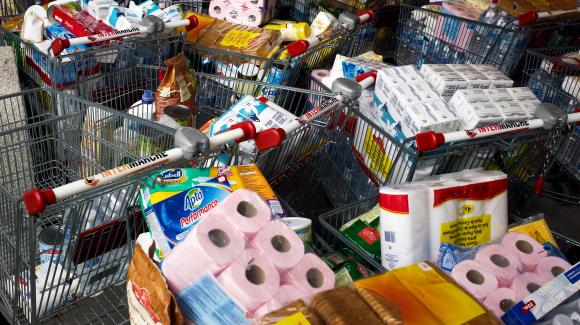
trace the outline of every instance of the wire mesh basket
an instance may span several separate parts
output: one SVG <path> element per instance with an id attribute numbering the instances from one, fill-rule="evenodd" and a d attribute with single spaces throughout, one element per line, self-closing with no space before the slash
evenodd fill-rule
<path id="1" fill-rule="evenodd" d="M 118 182 L 53 205 L 43 213 L 35 216 L 28 216 L 22 205 L 21 196 L 25 190 L 35 187 L 42 189 L 50 188 L 95 174 L 125 162 L 136 161 L 139 157 L 137 153 L 117 145 L 118 130 L 124 119 L 138 119 L 93 103 L 50 89 L 36 89 L 0 98 L 2 114 L 12 117 L 11 123 L 3 123 L 0 135 L 0 157 L 3 211 L 0 215 L 3 226 L 0 232 L 0 251 L 4 260 L 0 271 L 0 301 L 7 309 L 5 317 L 12 323 L 19 324 L 36 323 L 40 320 L 48 319 L 77 301 L 125 280 L 127 263 L 131 255 L 131 242 L 145 225 L 130 214 L 130 208 L 136 205 L 136 181 Z M 158 139 L 157 147 L 141 148 L 141 154 L 150 155 L 173 144 L 173 137 L 170 129 L 145 121 L 138 120 L 142 127 L 140 137 Z"/>
<path id="2" fill-rule="evenodd" d="M 526 58 L 525 67 L 523 71 L 525 84 L 532 90 L 541 101 L 553 103 L 567 113 L 576 112 L 580 107 L 580 81 L 578 77 L 580 70 L 577 60 L 580 46 L 571 47 L 528 50 Z M 580 130 L 577 125 L 566 139 L 557 155 L 557 161 L 576 181 L 580 183 Z M 563 201 L 578 203 L 580 199 L 576 198 L 564 198 Z M 557 197 L 562 197 L 564 193 L 553 193 Z M 574 59 L 570 54 L 576 55 Z"/>
<path id="3" fill-rule="evenodd" d="M 527 48 L 549 46 L 564 46 L 575 41 L 578 36 L 578 20 L 561 18 L 553 21 L 537 22 L 523 26 L 513 23 L 509 23 L 503 27 L 488 24 L 459 17 L 438 11 L 406 4 L 402 4 L 399 21 L 398 42 L 396 60 L 399 65 L 432 63 L 451 64 L 455 63 L 488 64 L 493 64 L 508 75 L 516 74 L 518 65 Z"/>
<path id="4" fill-rule="evenodd" d="M 40 86 L 59 89 L 72 87 L 76 83 L 95 75 L 108 73 L 129 66 L 137 64 L 160 64 L 164 60 L 173 56 L 183 48 L 183 36 L 163 34 L 146 37 L 136 37 L 125 39 L 121 41 L 112 41 L 108 44 L 93 46 L 81 52 L 53 56 L 48 48 L 43 50 L 36 45 L 23 41 L 20 36 L 0 27 L 0 38 L 5 45 L 10 46 L 14 49 L 18 67 Z"/>

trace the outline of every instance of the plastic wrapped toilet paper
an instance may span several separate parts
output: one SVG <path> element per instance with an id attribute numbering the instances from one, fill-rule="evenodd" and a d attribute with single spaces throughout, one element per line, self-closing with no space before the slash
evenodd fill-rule
<path id="1" fill-rule="evenodd" d="M 541 275 L 534 273 L 530 272 L 526 272 L 521 274 L 515 278 L 510 287 L 514 291 L 515 295 L 516 301 L 519 301 L 526 297 L 537 290 L 549 281 L 550 277 L 545 275 Z"/>
<path id="2" fill-rule="evenodd" d="M 233 263 L 221 272 L 217 279 L 226 292 L 232 296 L 245 310 L 252 311 L 267 301 L 270 300 L 279 288 L 280 280 L 280 275 L 271 263 L 258 251 L 254 249 L 250 249 L 245 251 L 233 261 Z"/>
<path id="3" fill-rule="evenodd" d="M 547 256 L 547 252 L 542 245 L 529 236 L 520 233 L 510 232 L 503 237 L 501 244 L 512 252 L 516 256 L 519 258 L 522 263 L 524 273 L 525 272 L 530 272 L 534 271 L 539 262 L 545 257 Z"/>
<path id="4" fill-rule="evenodd" d="M 258 308 L 255 312 L 255 317 L 260 317 L 268 313 L 279 309 L 289 303 L 296 300 L 304 297 L 304 295 L 299 289 L 292 285 L 286 284 L 280 286 L 278 290 L 270 300 Z"/>
<path id="5" fill-rule="evenodd" d="M 330 269 L 326 263 L 322 261 L 319 257 L 311 253 L 306 253 L 296 266 L 286 273 L 282 275 L 282 284 L 289 284 L 294 286 L 304 293 L 305 296 L 310 296 L 320 292 L 334 288 L 335 282 L 335 273 Z"/>
<path id="6" fill-rule="evenodd" d="M 484 301 L 485 306 L 489 309 L 499 318 L 501 318 L 505 312 L 511 308 L 517 301 L 513 290 L 509 288 L 499 288 L 487 296 Z"/>
<path id="7" fill-rule="evenodd" d="M 430 250 L 429 235 L 429 216 L 428 205 L 425 199 L 428 189 L 427 185 L 409 184 L 404 184 L 396 186 L 381 188 L 379 196 L 380 207 L 381 241 L 381 264 L 389 270 L 413 264 L 430 256 Z"/>
<path id="8" fill-rule="evenodd" d="M 279 272 L 285 272 L 297 265 L 304 255 L 304 245 L 301 239 L 286 224 L 281 221 L 271 221 L 264 226 L 255 236 L 249 244 L 249 247 L 254 248 L 262 252 L 265 257 L 269 259 Z"/>
<path id="9" fill-rule="evenodd" d="M 518 271 L 522 270 L 522 265 L 519 259 L 506 248 L 497 244 L 492 244 L 486 246 L 476 253 L 475 260 L 490 270 L 496 276 L 501 287 L 509 287 L 513 279 L 518 275 Z"/>
<path id="10" fill-rule="evenodd" d="M 184 241 L 175 246 L 164 259 L 162 265 L 162 271 L 172 292 L 177 295 L 202 274 L 206 271 L 214 275 L 220 272 L 232 262 L 243 250 L 245 241 L 242 233 L 236 230 L 232 225 L 225 221 L 212 215 L 205 218 L 188 234 Z"/>
<path id="11" fill-rule="evenodd" d="M 480 300 L 484 299 L 495 290 L 498 288 L 498 282 L 494 274 L 479 263 L 473 260 L 467 260 L 458 264 L 452 271 L 451 276 L 457 282 L 476 298 Z"/>
<path id="12" fill-rule="evenodd" d="M 209 7 L 209 15 L 215 18 L 235 23 L 253 27 L 257 27 L 261 25 L 265 22 L 273 18 L 273 8 L 275 5 L 275 1 L 264 1 L 257 4 L 250 1 L 239 1 L 217 0 L 211 0 Z"/>
<path id="13" fill-rule="evenodd" d="M 229 222 L 239 231 L 245 235 L 247 239 L 252 238 L 271 218 L 272 214 L 268 205 L 254 192 L 244 189 L 238 189 L 226 198 L 218 207 L 216 214 L 222 214 L 222 217 Z"/>
<path id="14" fill-rule="evenodd" d="M 549 256 L 542 259 L 538 264 L 534 272 L 551 280 L 555 277 L 564 272 L 572 267 L 570 263 L 558 257 L 554 256 Z"/>

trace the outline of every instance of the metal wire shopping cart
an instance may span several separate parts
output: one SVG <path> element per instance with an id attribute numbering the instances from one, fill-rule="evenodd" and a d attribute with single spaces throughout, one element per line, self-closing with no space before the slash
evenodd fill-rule
<path id="1" fill-rule="evenodd" d="M 410 64 L 437 63 L 450 64 L 455 63 L 492 64 L 499 68 L 508 75 L 513 74 L 527 48 L 533 47 L 556 46 L 564 46 L 575 41 L 578 36 L 578 23 L 577 16 L 556 18 L 551 20 L 544 19 L 551 16 L 547 13 L 535 13 L 531 12 L 523 15 L 502 27 L 462 18 L 438 11 L 434 7 L 426 8 L 403 3 L 399 20 L 399 39 L 396 59 L 398 64 L 403 65 Z"/>
<path id="2" fill-rule="evenodd" d="M 4 44 L 13 47 L 19 69 L 23 71 L 40 86 L 50 87 L 59 89 L 74 86 L 74 84 L 88 77 L 101 73 L 106 73 L 138 63 L 145 64 L 160 64 L 163 60 L 172 56 L 181 50 L 183 45 L 183 35 L 165 33 L 165 31 L 181 26 L 193 27 L 197 24 L 197 20 L 186 19 L 168 23 L 145 25 L 138 28 L 110 33 L 106 32 L 101 34 L 70 39 L 58 38 L 49 44 L 41 43 L 31 44 L 21 39 L 19 35 L 0 27 L 0 38 Z M 95 45 L 82 51 L 76 51 L 72 53 L 62 52 L 71 46 L 93 44 Z M 46 49 L 42 46 L 51 46 Z"/>
<path id="3" fill-rule="evenodd" d="M 580 109 L 580 83 L 578 76 L 580 69 L 578 58 L 580 46 L 559 48 L 528 50 L 526 58 L 525 67 L 523 71 L 524 81 L 540 100 L 552 103 L 559 107 L 565 112 L 573 112 Z M 568 175 L 572 176 L 573 182 L 580 183 L 580 134 L 577 127 L 567 137 L 556 157 L 559 166 L 563 168 Z M 564 186 L 559 186 L 559 190 L 545 191 L 542 195 L 551 197 L 566 204 L 580 205 L 580 198 L 569 193 Z"/>

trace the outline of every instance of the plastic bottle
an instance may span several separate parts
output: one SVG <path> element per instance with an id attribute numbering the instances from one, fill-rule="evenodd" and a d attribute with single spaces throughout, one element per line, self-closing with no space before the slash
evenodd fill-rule
<path id="1" fill-rule="evenodd" d="M 509 21 L 512 20 L 512 19 L 508 13 L 504 11 L 501 11 L 500 16 L 496 23 L 497 26 L 502 27 L 506 26 Z"/>
<path id="2" fill-rule="evenodd" d="M 140 101 L 134 103 L 131 107 L 127 112 L 129 114 L 147 120 L 152 120 L 155 109 L 155 104 L 153 94 L 151 90 L 145 90 Z M 138 130 L 138 123 L 135 121 L 126 121 L 127 127 L 129 130 L 136 131 Z"/>
<path id="3" fill-rule="evenodd" d="M 479 19 L 482 22 L 489 24 L 495 24 L 499 18 L 500 16 L 501 11 L 497 6 L 497 1 L 499 0 L 491 0 L 489 6 L 481 15 Z"/>

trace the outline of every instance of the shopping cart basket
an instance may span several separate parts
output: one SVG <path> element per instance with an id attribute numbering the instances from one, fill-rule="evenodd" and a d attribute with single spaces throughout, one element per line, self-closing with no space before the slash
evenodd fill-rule
<path id="1" fill-rule="evenodd" d="M 212 74 L 236 78 L 244 76 L 253 76 L 258 80 L 270 83 L 291 86 L 296 85 L 300 86 L 300 82 L 303 81 L 300 77 L 303 71 L 314 69 L 331 64 L 336 54 L 344 48 L 346 41 L 350 39 L 356 26 L 365 24 L 371 20 L 373 16 L 363 13 L 356 15 L 345 13 L 340 16 L 339 23 L 319 36 L 293 42 L 277 50 L 272 56 L 267 58 L 202 47 L 194 44 L 185 46 L 184 51 L 193 64 L 193 68 L 196 72 Z M 275 97 L 277 93 L 263 93 L 263 95 L 271 99 Z"/>
<path id="2" fill-rule="evenodd" d="M 42 49 L 38 47 L 41 43 L 34 45 L 24 41 L 16 34 L 0 27 L 0 38 L 4 44 L 13 47 L 19 69 L 23 71 L 40 86 L 50 87 L 59 89 L 69 87 L 86 78 L 101 73 L 106 73 L 138 63 L 145 64 L 158 64 L 180 51 L 183 45 L 183 35 L 163 33 L 168 30 L 181 26 L 193 26 L 197 24 L 197 20 L 185 19 L 152 27 L 147 25 L 133 29 L 70 39 L 56 39 L 50 44 L 50 48 Z M 61 54 L 68 46 L 81 45 L 94 44 L 93 46 L 81 52 Z"/>
<path id="3" fill-rule="evenodd" d="M 436 11 L 411 5 L 402 4 L 398 32 L 399 39 L 396 59 L 398 64 L 402 65 L 411 64 L 437 63 L 450 64 L 454 63 L 493 64 L 508 75 L 515 73 L 520 59 L 528 47 L 559 46 L 564 46 L 575 41 L 578 36 L 578 19 L 564 17 L 545 21 L 549 13 L 527 13 L 502 27 L 462 18 Z"/>
<path id="4" fill-rule="evenodd" d="M 580 46 L 559 48 L 528 50 L 526 58 L 525 67 L 523 71 L 525 84 L 543 101 L 552 103 L 559 107 L 565 112 L 573 112 L 580 109 L 580 82 L 578 78 L 580 71 L 580 66 L 577 60 Z M 556 159 L 560 166 L 572 177 L 575 182 L 580 183 L 580 131 L 577 126 L 575 131 L 570 133 L 558 153 Z M 569 204 L 580 205 L 580 198 L 567 195 L 564 191 L 551 191 L 543 194 Z M 576 53 L 576 60 L 572 57 L 568 58 L 564 55 Z"/>

